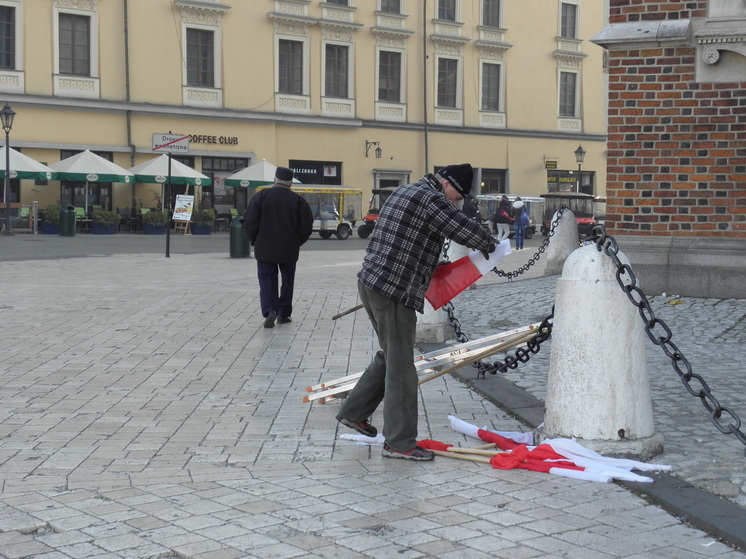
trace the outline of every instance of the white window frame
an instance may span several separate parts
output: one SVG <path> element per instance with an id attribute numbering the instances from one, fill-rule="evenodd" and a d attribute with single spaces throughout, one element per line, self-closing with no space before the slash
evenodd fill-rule
<path id="1" fill-rule="evenodd" d="M 355 96 L 354 85 L 355 81 L 354 76 L 354 43 L 342 42 L 338 41 L 324 40 L 321 45 L 322 53 L 321 57 L 322 61 L 322 78 L 321 82 L 322 90 L 322 96 L 327 98 L 326 85 L 326 67 L 327 63 L 326 50 L 327 46 L 330 45 L 346 47 L 348 56 L 347 63 L 347 97 L 328 97 L 331 99 L 353 99 Z"/>
<path id="2" fill-rule="evenodd" d="M 405 14 L 405 1 L 407 0 L 399 0 L 399 12 L 382 12 L 381 8 L 382 2 L 384 0 L 378 0 L 377 8 L 379 12 L 387 14 L 395 14 L 401 15 Z"/>
<path id="3" fill-rule="evenodd" d="M 0 6 L 12 8 L 15 8 L 15 36 L 14 49 L 15 67 L 12 69 L 0 69 L 0 92 L 21 94 L 25 92 L 24 54 L 23 47 L 24 43 L 23 14 L 23 5 L 21 0 L 0 0 Z"/>
<path id="4" fill-rule="evenodd" d="M 560 0 L 558 6 L 557 37 L 576 40 L 579 39 L 580 23 L 581 12 L 579 0 Z M 562 9 L 564 4 L 570 5 L 574 5 L 576 8 L 575 24 L 574 37 L 566 37 L 562 36 Z"/>
<path id="5" fill-rule="evenodd" d="M 498 0 L 498 9 L 499 13 L 498 18 L 498 23 L 497 27 L 490 27 L 491 29 L 496 28 L 502 28 L 503 12 L 503 0 Z M 484 26 L 484 0 L 480 4 L 480 26 Z"/>
<path id="6" fill-rule="evenodd" d="M 91 3 L 91 9 L 77 7 L 61 6 L 56 3 L 53 7 L 53 53 L 54 95 L 64 97 L 76 97 L 96 99 L 100 98 L 99 39 L 99 18 L 96 4 Z M 88 17 L 90 21 L 89 37 L 90 53 L 90 71 L 88 76 L 73 76 L 60 74 L 59 57 L 59 14 L 69 14 Z"/>
<path id="7" fill-rule="evenodd" d="M 479 108 L 480 126 L 486 128 L 491 128 L 502 129 L 506 128 L 505 99 L 506 69 L 506 63 L 502 60 L 497 60 L 489 58 L 480 57 L 478 60 L 479 68 Z M 499 66 L 500 70 L 498 88 L 498 106 L 497 110 L 490 110 L 482 108 L 481 104 L 482 98 L 482 89 L 484 81 L 484 64 L 490 64 Z"/>
<path id="8" fill-rule="evenodd" d="M 435 103 L 437 107 L 444 109 L 463 109 L 463 59 L 461 56 L 437 55 L 435 58 Z M 441 59 L 447 59 L 456 61 L 457 65 L 456 78 L 456 86 L 455 107 L 442 107 L 437 104 L 439 95 L 438 86 L 438 82 L 439 64 Z"/>
<path id="9" fill-rule="evenodd" d="M 213 108 L 222 108 L 223 104 L 222 85 L 222 25 L 199 24 L 187 21 L 182 21 L 181 31 L 182 35 L 181 47 L 183 63 L 182 70 L 183 105 Z M 187 56 L 187 29 L 203 30 L 213 32 L 213 87 L 205 86 L 189 85 L 188 81 Z"/>
<path id="10" fill-rule="evenodd" d="M 460 22 L 460 8 L 461 0 L 454 0 L 454 4 L 455 4 L 454 8 L 455 12 L 454 19 L 452 20 L 439 20 L 444 21 Z M 436 4 L 436 19 L 439 19 L 439 11 L 440 9 L 439 4 L 439 0 Z M 427 0 L 422 0 L 425 1 Z"/>
<path id="11" fill-rule="evenodd" d="M 276 103 L 276 109 L 278 112 L 299 114 L 310 114 L 310 101 L 309 97 L 310 85 L 310 40 L 308 36 L 302 36 L 276 33 L 274 39 L 274 87 Z M 302 62 L 303 66 L 302 71 L 302 83 L 301 94 L 279 93 L 279 41 L 284 40 L 299 42 L 303 44 Z"/>
<path id="12" fill-rule="evenodd" d="M 382 103 L 406 104 L 406 49 L 391 47 L 376 47 L 375 90 L 376 101 Z M 400 68 L 400 97 L 398 101 L 380 100 L 378 97 L 379 93 L 380 63 L 381 52 L 388 52 L 400 54 L 400 59 L 401 63 Z"/>

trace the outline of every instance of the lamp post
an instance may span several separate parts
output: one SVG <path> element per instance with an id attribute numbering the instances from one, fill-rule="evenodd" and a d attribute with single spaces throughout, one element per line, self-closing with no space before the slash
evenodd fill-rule
<path id="1" fill-rule="evenodd" d="M 376 149 L 374 151 L 375 157 L 380 159 L 382 155 L 382 150 L 380 147 L 380 141 L 369 141 L 365 141 L 366 147 L 366 152 L 365 156 L 368 157 L 371 146 L 376 146 Z"/>
<path id="2" fill-rule="evenodd" d="M 579 145 L 577 149 L 574 152 L 575 157 L 578 165 L 577 191 L 580 192 L 582 174 L 581 173 L 581 168 L 584 158 L 586 154 L 586 150 L 582 148 L 582 145 Z"/>
<path id="3" fill-rule="evenodd" d="M 16 113 L 11 109 L 6 101 L 5 107 L 0 112 L 0 121 L 5 132 L 6 139 L 5 143 L 6 147 L 5 177 L 4 184 L 5 216 L 5 228 L 4 235 L 8 236 L 12 235 L 11 229 L 10 206 L 10 157 L 9 134 L 12 127 L 14 118 Z"/>

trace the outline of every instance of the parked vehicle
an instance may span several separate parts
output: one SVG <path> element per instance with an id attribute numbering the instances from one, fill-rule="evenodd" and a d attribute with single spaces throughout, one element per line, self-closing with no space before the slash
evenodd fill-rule
<path id="1" fill-rule="evenodd" d="M 590 233 L 596 224 L 594 216 L 594 208 L 595 200 L 592 194 L 569 192 L 544 193 L 540 196 L 546 201 L 541 230 L 542 235 L 547 236 L 551 228 L 551 221 L 554 214 L 564 205 L 574 214 L 578 227 L 579 234 L 586 235 Z"/>
<path id="2" fill-rule="evenodd" d="M 341 186 L 311 185 L 292 186 L 292 190 L 304 198 L 312 209 L 314 219 L 312 232 L 317 233 L 324 239 L 328 239 L 334 234 L 341 240 L 345 240 L 349 237 L 361 215 L 362 190 Z M 258 190 L 272 187 L 270 186 L 259 186 Z"/>
<path id="3" fill-rule="evenodd" d="M 545 200 L 540 197 L 520 196 L 529 214 L 529 224 L 526 228 L 525 235 L 525 239 L 531 239 L 536 232 L 537 228 L 537 224 L 541 224 L 543 217 L 543 211 Z M 491 219 L 498 207 L 503 194 L 487 194 L 485 195 L 478 195 L 474 198 L 477 200 L 484 224 L 490 229 Z M 512 204 L 518 195 L 506 195 Z M 514 229 L 511 225 L 510 239 L 514 237 Z"/>
<path id="4" fill-rule="evenodd" d="M 358 236 L 363 239 L 367 238 L 372 232 L 380 210 L 389 195 L 393 192 L 394 188 L 389 188 L 373 189 L 370 201 L 368 212 L 362 219 L 363 223 L 357 228 Z"/>

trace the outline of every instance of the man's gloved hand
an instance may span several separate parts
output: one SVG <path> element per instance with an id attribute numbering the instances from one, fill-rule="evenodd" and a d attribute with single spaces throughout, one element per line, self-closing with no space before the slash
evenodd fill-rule
<path id="1" fill-rule="evenodd" d="M 485 259 L 489 260 L 491 253 L 495 251 L 496 247 L 496 242 L 492 241 L 494 242 L 490 242 L 489 248 L 485 251 L 482 251 L 482 253 L 485 258 Z"/>

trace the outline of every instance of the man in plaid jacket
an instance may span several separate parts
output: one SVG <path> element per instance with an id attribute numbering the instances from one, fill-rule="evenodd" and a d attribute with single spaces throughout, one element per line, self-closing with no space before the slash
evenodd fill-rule
<path id="1" fill-rule="evenodd" d="M 461 212 L 455 204 L 470 193 L 474 172 L 469 164 L 445 166 L 434 175 L 428 174 L 418 182 L 397 188 L 388 198 L 381 210 L 371 237 L 358 279 L 359 294 L 379 339 L 381 349 L 374 356 L 361 378 L 342 404 L 337 421 L 365 435 L 376 436 L 378 431 L 369 422 L 369 418 L 383 400 L 384 439 L 383 456 L 416 460 L 432 460 L 435 454 L 416 445 L 418 416 L 417 395 L 418 383 L 413 354 L 417 321 L 415 313 L 424 311 L 424 295 L 441 256 L 446 238 L 488 254 L 495 249 L 495 242 L 487 230 Z"/>

